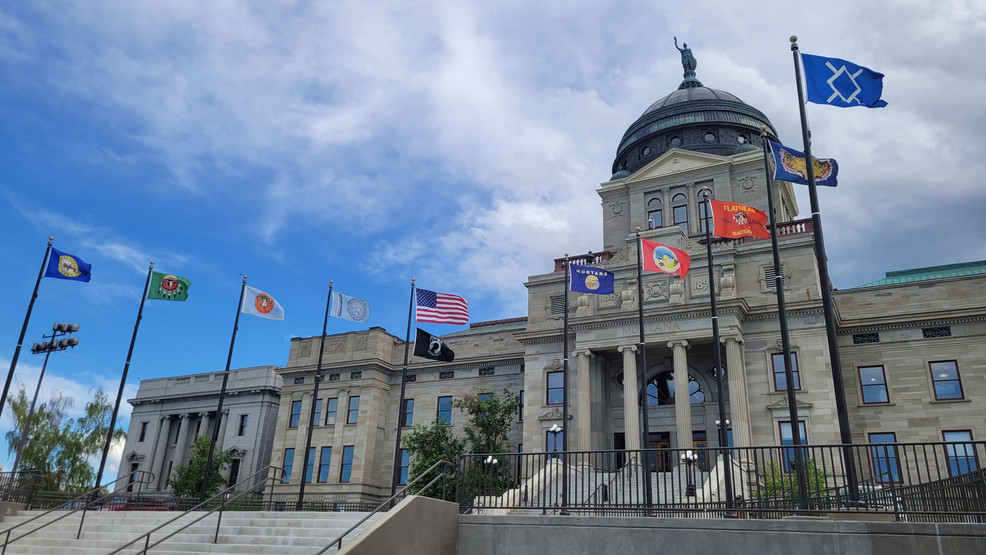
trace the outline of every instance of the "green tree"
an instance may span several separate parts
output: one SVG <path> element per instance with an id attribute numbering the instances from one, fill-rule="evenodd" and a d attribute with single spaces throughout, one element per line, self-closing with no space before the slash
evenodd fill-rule
<path id="1" fill-rule="evenodd" d="M 81 417 L 68 419 L 66 413 L 75 403 L 72 398 L 55 391 L 47 402 L 36 407 L 30 425 L 30 429 L 26 429 L 30 403 L 22 386 L 8 402 L 13 425 L 6 435 L 9 454 L 15 453 L 23 437 L 28 438 L 23 447 L 19 470 L 35 470 L 47 476 L 55 488 L 70 491 L 83 491 L 92 488 L 96 473 L 89 463 L 90 458 L 102 452 L 113 407 L 101 388 L 94 391 L 93 398 L 85 406 Z M 125 433 L 120 427 L 114 431 L 114 440 L 125 438 Z"/>
<path id="2" fill-rule="evenodd" d="M 459 459 L 465 450 L 465 441 L 454 437 L 451 424 L 437 421 L 428 426 L 414 425 L 411 431 L 403 435 L 402 444 L 409 454 L 409 482 L 420 476 L 439 461 L 445 461 L 457 465 Z M 454 479 L 449 478 L 443 483 L 437 483 L 427 490 L 416 491 L 417 494 L 440 499 L 455 500 Z"/>
<path id="3" fill-rule="evenodd" d="M 508 433 L 517 415 L 520 404 L 519 397 L 505 389 L 502 396 L 492 393 L 481 395 L 468 395 L 453 401 L 453 406 L 464 412 L 469 419 L 464 429 L 469 452 L 475 454 L 507 453 L 512 450 L 508 442 Z"/>
<path id="4" fill-rule="evenodd" d="M 206 471 L 207 460 L 211 443 L 211 437 L 203 434 L 196 438 L 189 455 L 187 463 L 176 467 L 167 482 L 174 495 L 185 497 L 198 497 L 201 493 L 202 481 Z M 206 498 L 215 494 L 227 483 L 222 473 L 232 460 L 232 456 L 228 451 L 214 450 L 210 476 L 206 488 Z"/>
<path id="5" fill-rule="evenodd" d="M 766 499 L 785 499 L 792 500 L 800 498 L 800 489 L 794 467 L 793 454 L 788 463 L 789 470 L 784 469 L 782 464 L 775 461 L 769 461 L 765 470 L 764 479 L 764 488 L 759 497 Z M 805 479 L 809 497 L 816 497 L 827 489 L 828 473 L 822 468 L 818 467 L 812 458 L 803 458 Z"/>

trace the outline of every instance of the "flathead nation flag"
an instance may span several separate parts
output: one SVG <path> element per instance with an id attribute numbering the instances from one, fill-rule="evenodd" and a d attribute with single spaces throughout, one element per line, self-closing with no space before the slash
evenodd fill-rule
<path id="1" fill-rule="evenodd" d="M 569 264 L 571 281 L 570 286 L 570 291 L 584 293 L 605 295 L 614 293 L 614 274 L 608 271 L 598 268 Z"/>
<path id="2" fill-rule="evenodd" d="M 452 362 L 454 359 L 454 352 L 439 338 L 417 327 L 416 337 L 413 354 L 420 357 L 447 362 Z"/>
<path id="3" fill-rule="evenodd" d="M 370 307 L 368 301 L 361 299 L 349 296 L 333 291 L 331 302 L 330 316 L 355 322 L 360 323 L 367 321 L 369 316 Z"/>
<path id="4" fill-rule="evenodd" d="M 148 288 L 147 299 L 154 300 L 186 301 L 188 297 L 188 290 L 190 286 L 190 280 L 186 278 L 170 274 L 159 272 L 152 272 L 151 282 Z"/>
<path id="5" fill-rule="evenodd" d="M 49 258 L 44 277 L 49 277 L 61 279 L 89 282 L 91 278 L 91 265 L 86 263 L 76 256 L 51 248 L 51 252 Z"/>
<path id="6" fill-rule="evenodd" d="M 886 106 L 887 102 L 881 99 L 883 87 L 883 74 L 841 59 L 806 54 L 802 54 L 808 101 L 814 103 L 842 107 L 858 107 L 878 108 Z"/>

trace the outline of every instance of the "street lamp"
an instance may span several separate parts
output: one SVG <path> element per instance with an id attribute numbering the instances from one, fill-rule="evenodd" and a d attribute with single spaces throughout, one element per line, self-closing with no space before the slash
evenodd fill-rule
<path id="1" fill-rule="evenodd" d="M 38 343 L 34 343 L 31 350 L 32 354 L 45 353 L 45 357 L 37 384 L 17 449 L 12 469 L 13 473 L 17 472 L 23 449 L 29 435 L 37 401 L 43 381 L 49 356 L 52 352 L 61 351 L 77 346 L 79 342 L 78 337 L 63 337 L 78 331 L 79 324 L 54 323 L 52 328 L 53 332 L 51 335 L 43 335 L 43 340 L 51 340 Z"/>
<path id="2" fill-rule="evenodd" d="M 487 481 L 486 494 L 494 495 L 497 493 L 493 493 L 498 489 L 496 486 L 497 468 L 498 460 L 490 454 L 485 460 L 484 463 L 486 467 L 487 477 Z"/>
<path id="3" fill-rule="evenodd" d="M 688 497 L 696 497 L 696 489 L 694 473 L 694 464 L 698 458 L 698 454 L 690 450 L 680 455 L 681 460 L 686 466 L 685 470 L 686 478 L 686 488 L 685 495 Z"/>
<path id="4" fill-rule="evenodd" d="M 548 433 L 552 434 L 553 444 L 553 449 L 554 457 L 558 457 L 557 453 L 558 449 L 558 445 L 557 436 L 563 432 L 563 428 L 559 426 L 556 422 L 552 427 L 548 429 Z"/>

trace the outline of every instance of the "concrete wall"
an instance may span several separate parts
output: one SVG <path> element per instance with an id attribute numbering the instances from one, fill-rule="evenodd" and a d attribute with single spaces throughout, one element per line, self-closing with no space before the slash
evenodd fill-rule
<path id="1" fill-rule="evenodd" d="M 455 553 L 457 537 L 458 519 L 458 504 L 417 496 L 410 496 L 350 543 L 343 541 L 343 548 L 337 553 L 353 555 L 375 555 L 389 553 L 408 555 L 442 555 Z"/>
<path id="2" fill-rule="evenodd" d="M 561 517 L 557 516 L 511 516 L 501 517 L 461 515 L 457 553 L 473 555 L 511 554 L 516 555 L 532 554 L 543 555 L 585 553 L 596 555 L 638 553 L 673 552 L 677 555 L 706 555 L 712 553 L 726 553 L 767 555 L 864 554 L 979 555 L 986 552 L 986 528 L 980 524 L 945 524 L 786 519 L 782 520 L 744 520 Z"/>

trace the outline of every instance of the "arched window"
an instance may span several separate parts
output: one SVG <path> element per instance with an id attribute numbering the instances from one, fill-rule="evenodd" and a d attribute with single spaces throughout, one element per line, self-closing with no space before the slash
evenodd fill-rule
<path id="1" fill-rule="evenodd" d="M 663 227 L 663 222 L 662 201 L 658 198 L 653 198 L 647 202 L 648 229 L 654 229 Z"/>
<path id="2" fill-rule="evenodd" d="M 647 397 L 649 406 L 667 405 L 671 405 L 675 404 L 675 389 L 673 373 L 669 371 L 660 373 L 647 382 Z M 704 391 L 699 383 L 689 374 L 689 385 L 690 403 L 695 404 L 705 402 L 706 398 Z"/>
<path id="3" fill-rule="evenodd" d="M 687 195 L 679 193 L 672 196 L 673 223 L 680 226 L 683 231 L 688 235 L 688 218 Z"/>

